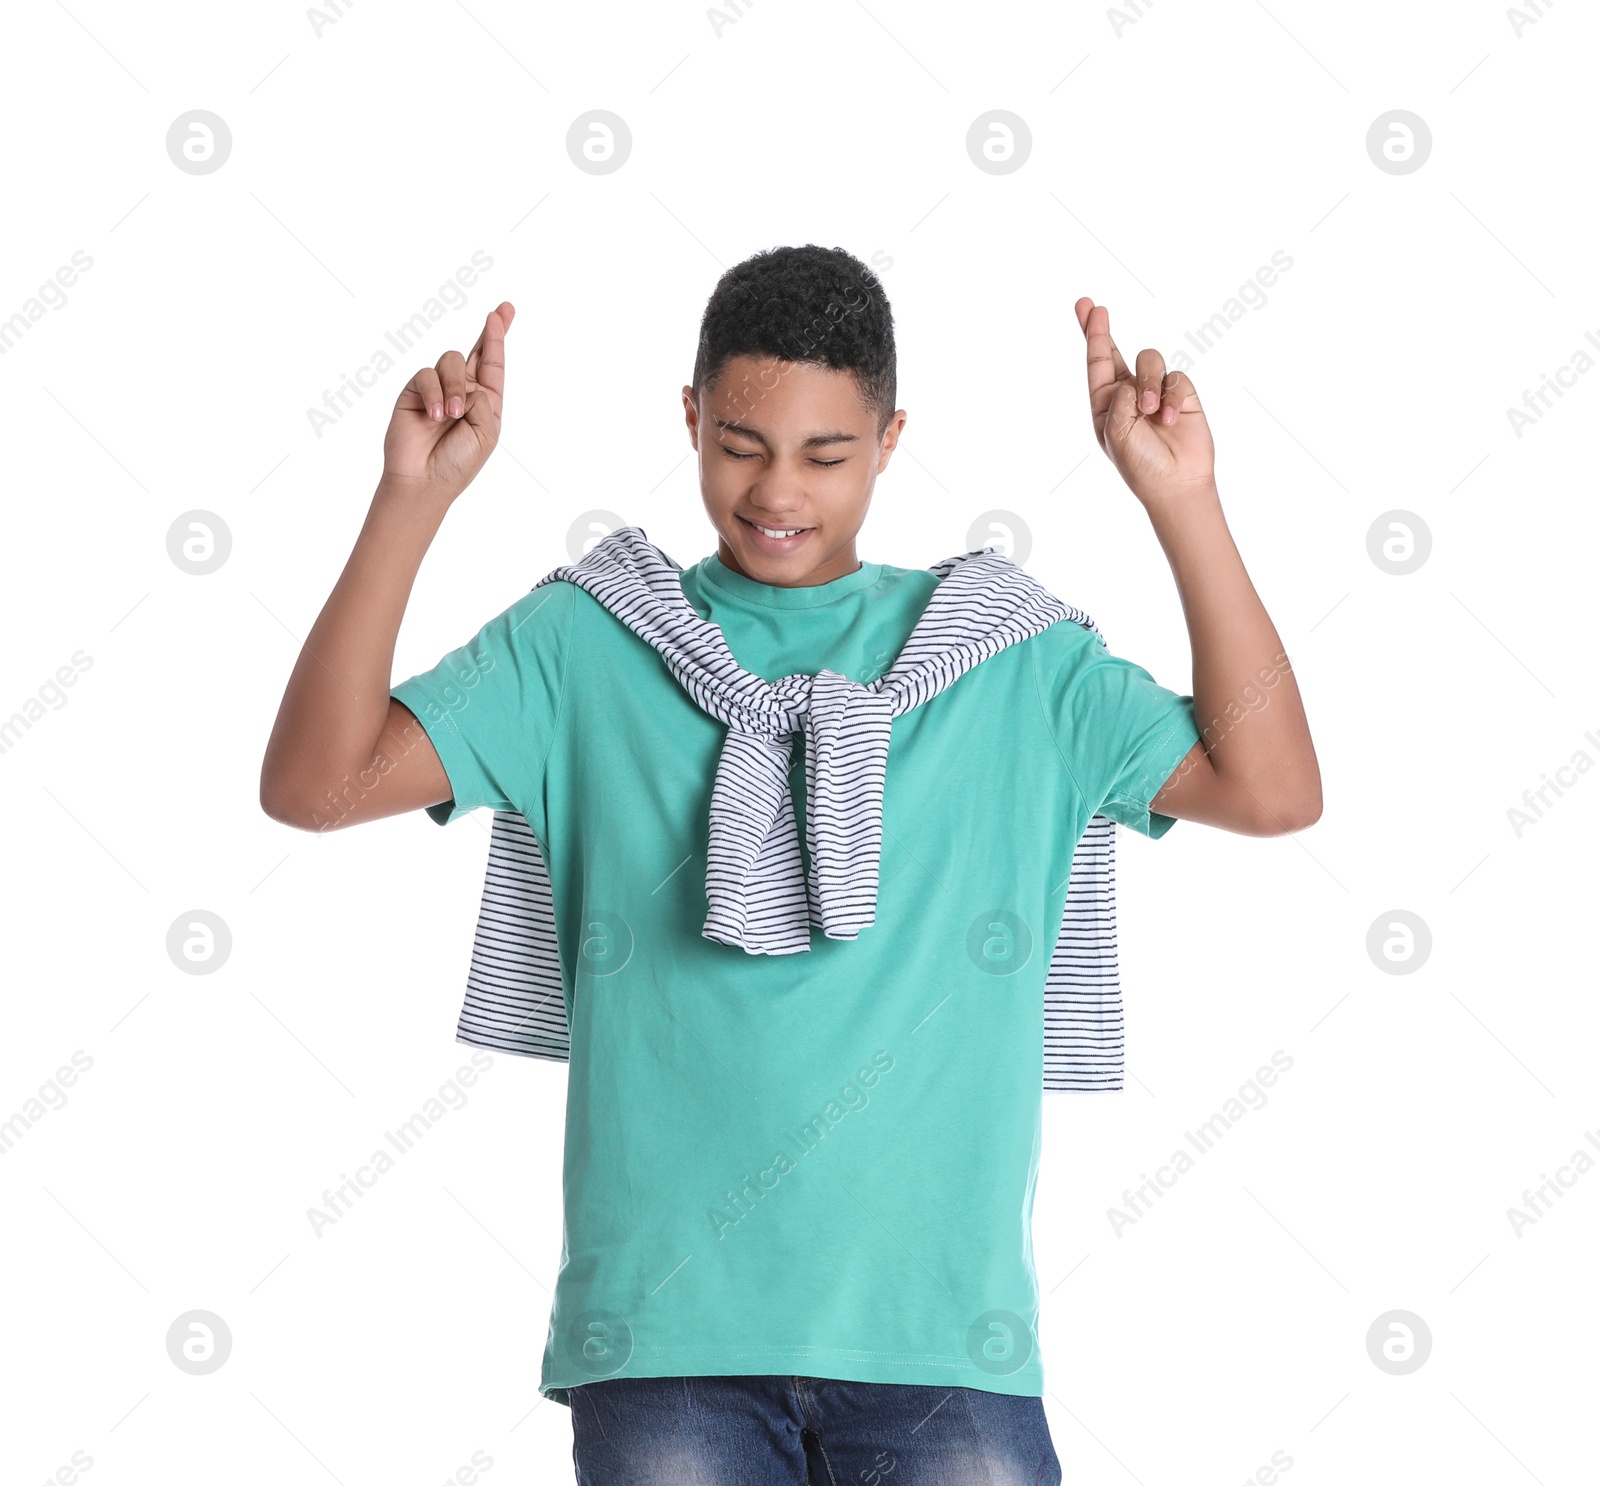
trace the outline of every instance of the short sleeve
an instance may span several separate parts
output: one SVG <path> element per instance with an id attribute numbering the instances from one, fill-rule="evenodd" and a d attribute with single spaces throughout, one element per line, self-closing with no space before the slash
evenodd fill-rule
<path id="1" fill-rule="evenodd" d="M 451 800 L 427 807 L 426 813 L 441 826 L 480 807 L 526 813 L 526 802 L 536 798 L 560 714 L 576 604 L 576 586 L 562 580 L 536 587 L 486 623 L 472 640 L 444 655 L 436 665 L 393 686 L 390 695 L 415 713 L 441 760 L 453 793 Z"/>
<path id="2" fill-rule="evenodd" d="M 1191 696 L 1162 687 L 1144 667 L 1111 653 L 1099 635 L 1072 621 L 1061 621 L 1036 638 L 1047 642 L 1035 652 L 1041 701 L 1061 755 L 1092 815 L 1101 815 L 1152 838 L 1162 837 L 1177 818 L 1149 811 L 1149 804 L 1200 737 Z"/>

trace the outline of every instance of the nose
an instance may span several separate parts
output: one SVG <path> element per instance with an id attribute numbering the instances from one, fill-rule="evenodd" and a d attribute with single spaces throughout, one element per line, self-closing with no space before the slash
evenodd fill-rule
<path id="1" fill-rule="evenodd" d="M 747 503 L 744 509 L 775 519 L 797 516 L 806 509 L 807 501 L 803 473 L 786 468 L 781 461 L 776 461 L 770 467 L 752 475 L 746 489 Z"/>

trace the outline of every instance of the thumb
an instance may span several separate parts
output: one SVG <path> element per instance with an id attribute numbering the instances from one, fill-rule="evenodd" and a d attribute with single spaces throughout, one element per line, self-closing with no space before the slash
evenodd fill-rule
<path id="1" fill-rule="evenodd" d="M 492 394 L 481 386 L 468 392 L 465 404 L 464 419 L 490 448 L 497 442 L 500 423 L 500 418 L 495 408 Z"/>
<path id="2" fill-rule="evenodd" d="M 1131 380 L 1118 381 L 1113 390 L 1105 413 L 1104 437 L 1107 444 L 1122 445 L 1126 443 L 1133 427 L 1140 419 L 1137 389 Z"/>

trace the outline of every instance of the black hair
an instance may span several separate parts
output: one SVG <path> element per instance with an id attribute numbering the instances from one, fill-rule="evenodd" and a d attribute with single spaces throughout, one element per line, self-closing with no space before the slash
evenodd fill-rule
<path id="1" fill-rule="evenodd" d="M 883 287 L 873 270 L 846 250 L 809 245 L 779 247 L 759 252 L 723 273 L 704 310 L 691 385 L 697 398 L 714 384 L 732 357 L 746 355 L 817 364 L 853 372 L 862 406 L 877 414 L 880 439 L 896 406 L 896 363 L 892 313 Z"/>

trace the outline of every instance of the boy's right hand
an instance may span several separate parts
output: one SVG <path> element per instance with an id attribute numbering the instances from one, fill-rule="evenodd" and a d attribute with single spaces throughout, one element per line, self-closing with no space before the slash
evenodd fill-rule
<path id="1" fill-rule="evenodd" d="M 504 385 L 504 338 L 516 311 L 505 301 L 487 315 L 483 331 L 467 356 L 453 350 L 445 352 L 434 366 L 419 369 L 398 396 L 384 442 L 383 480 L 408 492 L 424 493 L 448 503 L 463 491 L 479 471 L 498 442 Z"/>

